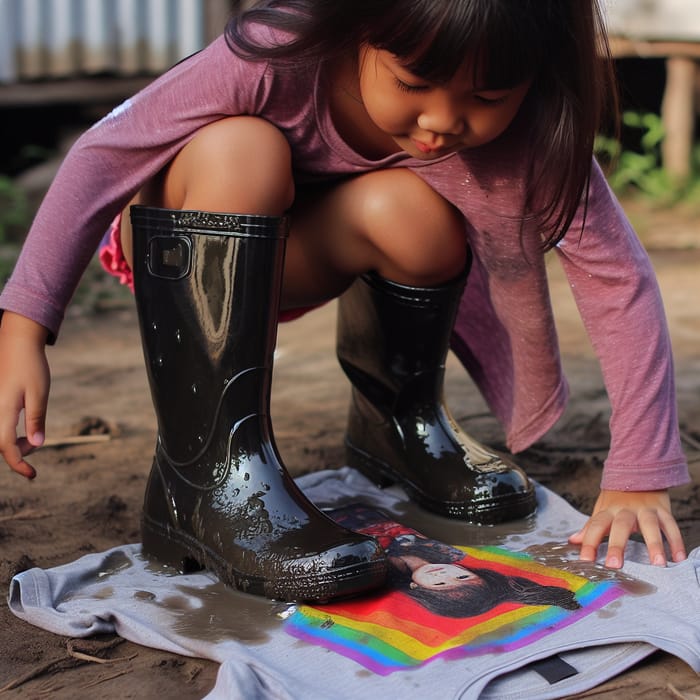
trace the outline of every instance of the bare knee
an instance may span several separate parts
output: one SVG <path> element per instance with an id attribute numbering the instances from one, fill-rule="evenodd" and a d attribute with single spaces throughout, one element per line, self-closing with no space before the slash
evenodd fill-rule
<path id="1" fill-rule="evenodd" d="M 366 234 L 380 254 L 379 263 L 376 267 L 377 272 L 388 278 L 401 283 L 427 286 L 447 281 L 459 275 L 466 265 L 467 249 L 463 217 L 460 212 L 413 173 L 407 170 L 377 172 L 364 201 L 367 225 Z"/>
<path id="2" fill-rule="evenodd" d="M 291 155 L 289 146 L 284 136 L 275 126 L 258 117 L 228 117 L 201 128 L 176 157 L 165 172 L 163 186 L 163 205 L 167 208 L 190 209 L 255 214 L 280 215 L 291 206 L 294 196 L 294 184 L 291 169 Z"/>
<path id="3" fill-rule="evenodd" d="M 263 119 L 252 117 L 231 117 L 214 122 L 200 129 L 167 167 L 144 186 L 129 203 L 123 213 L 121 221 L 121 246 L 128 265 L 132 263 L 132 232 L 128 214 L 131 204 L 138 204 L 175 209 L 184 209 L 278 216 L 290 208 L 294 198 L 294 183 L 291 171 L 291 153 L 286 139 L 278 129 Z"/>

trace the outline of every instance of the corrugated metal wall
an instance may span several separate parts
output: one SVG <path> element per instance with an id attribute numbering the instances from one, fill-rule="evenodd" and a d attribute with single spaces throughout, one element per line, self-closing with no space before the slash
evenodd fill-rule
<path id="1" fill-rule="evenodd" d="M 158 74 L 180 59 L 201 48 L 205 42 L 205 0 L 0 0 L 0 82 L 9 83 L 52 78 L 69 78 L 106 73 L 122 76 Z"/>

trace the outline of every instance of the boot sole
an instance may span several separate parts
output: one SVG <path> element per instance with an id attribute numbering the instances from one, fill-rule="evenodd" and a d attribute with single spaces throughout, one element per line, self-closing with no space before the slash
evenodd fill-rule
<path id="1" fill-rule="evenodd" d="M 169 526 L 165 526 L 143 514 L 141 522 L 142 550 L 144 554 L 176 569 L 181 573 L 191 573 L 205 569 L 213 571 L 222 582 L 242 592 L 287 602 L 326 602 L 332 599 L 351 597 L 381 587 L 386 579 L 389 564 L 384 560 L 346 567 L 328 574 L 320 573 L 306 575 L 290 572 L 283 578 L 267 579 L 261 576 L 253 576 L 236 571 L 231 565 L 187 533 Z"/>
<path id="2" fill-rule="evenodd" d="M 536 496 L 533 488 L 518 495 L 511 495 L 506 498 L 481 499 L 477 502 L 454 502 L 438 500 L 428 495 L 385 462 L 358 448 L 346 439 L 345 443 L 347 464 L 356 469 L 379 487 L 384 488 L 398 483 L 406 492 L 409 497 L 425 509 L 447 518 L 463 520 L 467 522 L 482 525 L 491 525 L 527 517 L 536 510 Z"/>

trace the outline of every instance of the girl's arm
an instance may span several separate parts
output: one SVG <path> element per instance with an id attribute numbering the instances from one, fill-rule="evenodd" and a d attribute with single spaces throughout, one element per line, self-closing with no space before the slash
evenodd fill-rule
<path id="1" fill-rule="evenodd" d="M 674 561 L 685 558 L 685 549 L 670 509 L 667 488 L 689 482 L 687 464 L 681 449 L 677 420 L 671 344 L 658 285 L 649 259 L 609 188 L 599 167 L 594 162 L 585 231 L 580 235 L 582 216 L 577 217 L 567 235 L 557 248 L 585 326 L 600 362 L 612 409 L 610 424 L 611 444 L 594 513 L 583 530 L 572 537 L 572 542 L 582 545 L 582 558 L 592 558 L 606 534 L 610 542 L 606 563 L 611 566 L 621 566 L 624 547 L 632 531 L 641 531 L 653 561 L 664 559 L 662 537 L 667 538 Z"/>
<path id="2" fill-rule="evenodd" d="M 43 345 L 55 339 L 68 303 L 92 255 L 113 218 L 151 177 L 166 165 L 200 127 L 225 116 L 256 112 L 266 96 L 265 64 L 243 62 L 232 54 L 221 37 L 206 49 L 179 64 L 86 132 L 69 152 L 38 211 L 12 275 L 0 295 L 0 309 L 4 310 L 0 328 L 0 452 L 11 469 L 31 479 L 36 473 L 24 457 L 42 443 L 50 377 Z M 24 409 L 26 437 L 17 438 L 17 424 Z"/>
<path id="3" fill-rule="evenodd" d="M 47 329 L 27 318 L 6 311 L 0 322 L 0 452 L 12 470 L 30 479 L 35 477 L 36 471 L 23 457 L 44 442 L 46 412 L 50 380 L 49 369 L 44 350 L 48 333 Z M 17 427 L 23 409 L 26 437 L 17 438 Z"/>

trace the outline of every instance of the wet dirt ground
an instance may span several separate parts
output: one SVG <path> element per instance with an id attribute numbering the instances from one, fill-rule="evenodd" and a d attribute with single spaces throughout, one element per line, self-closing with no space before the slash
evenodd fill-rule
<path id="1" fill-rule="evenodd" d="M 53 444 L 37 452 L 32 459 L 40 474 L 32 484 L 0 468 L 0 594 L 5 600 L 11 576 L 32 566 L 49 567 L 68 562 L 88 553 L 139 540 L 139 512 L 155 436 L 155 423 L 147 386 L 132 299 L 110 286 L 112 280 L 96 283 L 81 293 L 63 328 L 58 344 L 48 351 L 53 373 L 48 435 Z M 105 698 L 202 697 L 212 688 L 217 670 L 216 664 L 141 647 L 115 637 L 73 641 L 33 627 L 15 618 L 0 602 L 0 694 L 8 698 L 77 698 L 98 694 Z M 280 328 L 273 391 L 272 413 L 278 446 L 293 474 L 343 465 L 342 439 L 349 388 L 334 356 L 334 303 Z M 672 491 L 674 509 L 690 550 L 700 543 L 700 217 L 678 218 L 635 212 L 630 213 L 650 253 L 660 281 L 675 347 L 680 425 L 694 483 Z M 589 512 L 596 497 L 607 441 L 608 405 L 600 373 L 559 267 L 552 259 L 551 282 L 564 361 L 572 389 L 572 400 L 565 416 L 543 440 L 517 458 L 531 476 L 569 500 L 578 509 Z M 604 698 L 700 698 L 700 678 L 683 662 L 662 652 L 584 695 Z M 457 362 L 450 357 L 446 392 L 452 411 L 462 426 L 486 443 L 502 449 L 502 433 Z M 81 444 L 64 444 L 80 432 L 109 434 Z"/>

